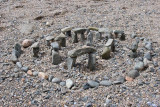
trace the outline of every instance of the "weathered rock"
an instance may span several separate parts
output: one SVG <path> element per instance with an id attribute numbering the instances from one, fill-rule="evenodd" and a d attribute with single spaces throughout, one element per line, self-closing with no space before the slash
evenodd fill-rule
<path id="1" fill-rule="evenodd" d="M 57 83 L 57 84 L 61 82 L 61 79 L 57 78 L 53 78 L 52 81 L 53 83 Z"/>
<path id="2" fill-rule="evenodd" d="M 133 44 L 131 46 L 131 50 L 132 52 L 136 52 L 138 48 L 138 42 L 137 41 L 133 42 Z"/>
<path id="3" fill-rule="evenodd" d="M 97 52 L 96 51 L 96 49 L 90 46 L 83 46 L 83 47 L 69 51 L 68 54 L 69 57 L 73 57 L 73 58 L 84 54 L 91 53 Z"/>
<path id="4" fill-rule="evenodd" d="M 22 46 L 25 48 L 29 47 L 30 46 L 31 46 L 34 41 L 35 40 L 30 39 L 26 39 L 22 42 Z"/>
<path id="5" fill-rule="evenodd" d="M 73 33 L 72 36 L 72 42 L 74 43 L 78 43 L 78 39 L 77 34 Z"/>
<path id="6" fill-rule="evenodd" d="M 74 83 L 71 79 L 67 79 L 66 82 L 66 86 L 69 90 L 70 89 L 73 87 Z"/>
<path id="7" fill-rule="evenodd" d="M 104 47 L 103 51 L 101 57 L 102 55 L 102 59 L 109 59 L 111 56 L 110 57 L 111 49 L 110 47 Z"/>
<path id="8" fill-rule="evenodd" d="M 39 72 L 38 75 L 41 79 L 48 79 L 48 74 L 47 74 L 43 72 Z"/>
<path id="9" fill-rule="evenodd" d="M 65 86 L 66 84 L 67 83 L 63 81 L 61 82 L 60 83 L 61 86 Z"/>
<path id="10" fill-rule="evenodd" d="M 51 45 L 51 51 L 54 50 L 57 52 L 59 51 L 60 47 L 58 43 L 56 42 L 52 42 Z"/>
<path id="11" fill-rule="evenodd" d="M 100 82 L 100 85 L 105 86 L 111 86 L 112 84 L 112 82 L 108 80 L 104 80 Z"/>
<path id="12" fill-rule="evenodd" d="M 83 89 L 86 90 L 90 88 L 91 88 L 89 84 L 87 83 L 86 82 L 83 86 Z"/>
<path id="13" fill-rule="evenodd" d="M 55 37 L 53 36 L 47 36 L 46 38 L 46 42 L 47 46 L 51 46 L 50 45 L 54 40 Z"/>
<path id="14" fill-rule="evenodd" d="M 21 46 L 19 43 L 17 43 L 14 45 L 14 49 L 12 50 L 12 54 L 11 59 L 13 62 L 17 62 L 18 60 L 18 59 L 22 53 Z"/>
<path id="15" fill-rule="evenodd" d="M 150 61 L 146 58 L 143 59 L 144 67 L 148 67 L 148 62 Z"/>
<path id="16" fill-rule="evenodd" d="M 132 50 L 129 54 L 129 57 L 134 58 L 136 58 L 138 56 L 137 52 L 132 52 Z"/>
<path id="17" fill-rule="evenodd" d="M 129 70 L 128 76 L 134 79 L 139 76 L 139 72 L 136 70 L 131 70 L 130 72 Z"/>
<path id="18" fill-rule="evenodd" d="M 107 44 L 106 42 L 105 47 L 110 47 L 113 52 L 115 50 L 114 41 L 113 39 L 108 39 Z"/>
<path id="19" fill-rule="evenodd" d="M 56 40 L 54 41 L 58 41 L 60 46 L 65 47 L 66 45 L 66 38 L 64 34 L 62 33 L 54 39 Z"/>
<path id="20" fill-rule="evenodd" d="M 52 51 L 52 64 L 57 65 L 60 63 L 61 63 L 61 57 L 58 52 L 57 52 L 53 50 Z"/>
<path id="21" fill-rule="evenodd" d="M 94 53 L 90 53 L 89 55 L 88 66 L 91 71 L 94 70 L 95 70 L 96 66 L 95 63 L 96 65 L 96 54 Z"/>
<path id="22" fill-rule="evenodd" d="M 92 88 L 100 86 L 99 85 L 99 83 L 95 81 L 91 80 L 87 80 L 89 81 L 87 82 L 91 87 Z"/>
<path id="23" fill-rule="evenodd" d="M 54 77 L 53 75 L 49 75 L 48 80 L 50 83 Z"/>
<path id="24" fill-rule="evenodd" d="M 38 57 L 39 49 L 39 42 L 35 42 L 31 47 L 33 50 L 33 57 Z"/>
<path id="25" fill-rule="evenodd" d="M 145 48 L 149 50 L 150 50 L 154 49 L 152 47 L 152 43 L 151 42 L 147 42 L 146 44 L 145 42 Z"/>
<path id="26" fill-rule="evenodd" d="M 119 37 L 121 41 L 122 40 L 125 40 L 125 35 L 124 31 L 116 30 L 114 30 L 110 33 L 113 35 L 111 36 L 115 38 Z"/>
<path id="27" fill-rule="evenodd" d="M 134 68 L 135 70 L 142 71 L 144 68 L 144 63 L 141 61 L 137 62 L 136 61 Z"/>

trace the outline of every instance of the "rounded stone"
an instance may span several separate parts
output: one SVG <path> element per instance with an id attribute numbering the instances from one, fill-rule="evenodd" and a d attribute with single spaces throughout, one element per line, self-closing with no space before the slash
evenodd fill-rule
<path id="1" fill-rule="evenodd" d="M 41 79 L 48 79 L 48 75 L 47 74 L 43 72 L 39 72 L 38 75 Z"/>
<path id="2" fill-rule="evenodd" d="M 136 62 L 134 68 L 136 70 L 142 71 L 144 68 L 144 63 L 140 61 L 138 62 Z"/>
<path id="3" fill-rule="evenodd" d="M 61 81 L 61 79 L 57 78 L 53 78 L 52 81 L 54 83 L 60 83 Z"/>
<path id="4" fill-rule="evenodd" d="M 69 89 L 71 89 L 74 84 L 74 83 L 71 79 L 67 79 L 66 82 L 66 87 Z"/>
<path id="5" fill-rule="evenodd" d="M 32 76 L 33 74 L 32 70 L 28 70 L 27 73 L 28 75 Z"/>
<path id="6" fill-rule="evenodd" d="M 107 80 L 104 80 L 100 82 L 100 85 L 105 86 L 111 86 L 112 84 L 112 82 Z"/>
<path id="7" fill-rule="evenodd" d="M 89 81 L 87 82 L 92 88 L 100 86 L 99 85 L 99 83 L 95 81 L 91 80 L 87 80 Z"/>
<path id="8" fill-rule="evenodd" d="M 128 74 L 128 76 L 134 79 L 139 76 L 139 72 L 136 70 L 131 70 Z"/>
<path id="9" fill-rule="evenodd" d="M 26 48 L 32 45 L 33 41 L 32 39 L 25 39 L 24 41 L 23 39 L 22 45 L 25 49 Z"/>

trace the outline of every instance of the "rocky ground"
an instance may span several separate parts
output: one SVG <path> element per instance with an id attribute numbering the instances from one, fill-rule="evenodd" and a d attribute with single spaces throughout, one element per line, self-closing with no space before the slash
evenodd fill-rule
<path id="1" fill-rule="evenodd" d="M 0 0 L 0 79 L 0 106 L 33 106 L 78 107 L 83 106 L 90 107 L 94 106 L 105 107 L 160 107 L 160 53 L 160 42 L 160 26 L 159 22 L 160 14 L 160 1 L 156 0 L 131 0 L 129 1 L 123 0 L 56 0 L 8 0 Z M 84 45 L 86 41 L 76 43 L 72 43 L 72 37 L 66 37 L 66 46 L 59 50 L 62 60 L 59 65 L 53 65 L 51 59 L 50 50 L 46 43 L 46 36 L 58 36 L 62 28 L 68 26 L 87 28 L 91 26 L 99 28 L 107 28 L 111 30 L 122 30 L 126 35 L 126 40 L 122 41 L 117 38 L 115 40 L 115 52 L 111 52 L 111 58 L 107 60 L 101 58 L 101 55 L 103 48 L 107 41 L 105 38 L 98 40 L 94 38 L 93 47 L 97 50 L 96 55 L 96 70 L 91 71 L 87 68 L 88 60 L 88 55 L 82 55 L 77 58 L 77 66 L 73 67 L 71 71 L 68 71 L 66 64 L 67 54 L 69 50 L 76 49 Z M 31 39 L 35 42 L 39 42 L 40 50 L 38 59 L 32 56 L 32 50 L 31 46 L 27 48 L 21 48 L 23 52 L 19 58 L 18 57 L 19 62 L 15 64 L 11 61 L 13 48 L 17 42 L 22 46 L 22 42 L 26 39 Z M 137 52 L 138 56 L 135 59 L 128 56 L 131 51 L 128 47 L 131 47 L 135 41 L 139 41 Z M 147 59 L 147 66 L 144 65 L 144 59 Z M 133 37 L 132 33 L 136 33 L 136 37 Z"/>

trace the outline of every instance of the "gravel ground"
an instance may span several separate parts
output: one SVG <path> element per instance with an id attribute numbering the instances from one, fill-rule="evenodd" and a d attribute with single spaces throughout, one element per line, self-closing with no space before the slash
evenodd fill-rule
<path id="1" fill-rule="evenodd" d="M 132 0 L 128 1 L 124 0 L 52 0 L 6 0 L 0 0 L 0 76 L 0 106 L 19 106 L 26 107 L 30 106 L 65 107 L 79 107 L 83 106 L 88 107 L 94 106 L 105 107 L 160 107 L 160 47 L 160 26 L 159 22 L 160 14 L 160 1 L 156 0 Z M 66 67 L 66 60 L 68 51 L 84 45 L 85 42 L 71 43 L 71 38 L 67 36 L 67 47 L 63 47 L 59 52 L 62 57 L 62 63 L 58 65 L 52 65 L 51 60 L 50 50 L 46 44 L 45 37 L 49 35 L 57 36 L 62 28 L 67 26 L 80 27 L 87 27 L 92 26 L 100 28 L 105 27 L 112 30 L 123 30 L 126 35 L 126 41 L 121 41 L 116 38 L 116 51 L 114 52 L 109 60 L 105 60 L 100 57 L 104 44 L 107 42 L 104 38 L 101 40 L 94 40 L 94 46 L 97 50 L 96 57 L 96 70 L 90 71 L 87 67 L 88 55 L 83 55 L 77 58 L 77 62 L 79 66 L 74 67 L 71 71 L 68 71 Z M 140 75 L 132 81 L 126 81 L 121 84 L 113 84 L 109 86 L 102 86 L 91 88 L 84 90 L 84 84 L 89 80 L 93 80 L 98 83 L 103 80 L 108 80 L 113 83 L 121 76 L 125 77 L 133 68 L 137 60 L 142 60 L 143 54 L 134 59 L 127 57 L 130 51 L 127 47 L 131 46 L 132 42 L 136 41 L 136 38 L 132 39 L 130 35 L 136 32 L 139 42 L 138 52 L 148 53 L 146 52 L 150 51 L 144 48 L 144 41 L 139 39 L 148 39 L 152 42 L 153 50 L 151 50 L 152 58 L 149 64 L 152 68 L 148 68 L 140 72 Z M 11 54 L 15 43 L 21 43 L 26 39 L 33 39 L 40 43 L 40 49 L 39 58 L 32 58 L 32 51 L 31 47 L 26 48 L 22 48 L 23 52 L 19 59 L 24 67 L 29 67 L 30 70 L 34 72 L 44 72 L 53 77 L 59 78 L 62 82 L 58 83 L 49 82 L 48 80 L 42 79 L 38 76 L 31 76 L 17 67 L 17 65 L 13 64 L 11 60 Z M 70 90 L 63 83 L 68 79 L 73 80 L 74 85 Z"/>

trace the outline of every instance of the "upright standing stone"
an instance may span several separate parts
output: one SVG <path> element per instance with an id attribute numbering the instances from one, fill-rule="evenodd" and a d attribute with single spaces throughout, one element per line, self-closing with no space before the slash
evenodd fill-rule
<path id="1" fill-rule="evenodd" d="M 72 42 L 74 43 L 78 43 L 78 40 L 77 33 L 73 33 L 72 36 Z"/>
<path id="2" fill-rule="evenodd" d="M 109 59 L 111 56 L 110 57 L 111 49 L 110 47 L 104 47 L 102 54 L 102 59 Z"/>
<path id="3" fill-rule="evenodd" d="M 61 63 L 61 56 L 58 54 L 59 53 L 54 50 L 52 50 L 52 64 L 57 65 L 60 63 Z"/>
<path id="4" fill-rule="evenodd" d="M 110 47 L 112 51 L 115 51 L 114 40 L 112 39 L 108 39 L 107 44 L 106 42 L 105 47 Z"/>
<path id="5" fill-rule="evenodd" d="M 96 39 L 96 40 L 100 40 L 102 38 L 100 33 L 98 32 L 95 33 Z"/>
<path id="6" fill-rule="evenodd" d="M 14 51 L 15 49 L 17 53 L 16 54 L 17 58 L 19 58 L 22 52 L 21 47 L 22 46 L 18 43 L 16 43 L 14 47 Z"/>
<path id="7" fill-rule="evenodd" d="M 71 70 L 73 66 L 75 66 L 76 61 L 76 57 L 74 58 L 68 57 L 67 60 L 67 66 L 68 70 Z"/>
<path id="8" fill-rule="evenodd" d="M 87 36 L 87 46 L 91 46 L 93 43 L 93 34 L 94 33 L 90 32 L 89 33 Z"/>
<path id="9" fill-rule="evenodd" d="M 88 66 L 91 71 L 94 70 L 95 70 L 96 66 L 95 68 L 96 64 L 95 66 L 96 62 L 96 54 L 94 53 L 90 53 L 89 55 Z"/>
<path id="10" fill-rule="evenodd" d="M 35 42 L 31 47 L 33 50 L 33 57 L 38 57 L 39 49 L 39 42 Z"/>

